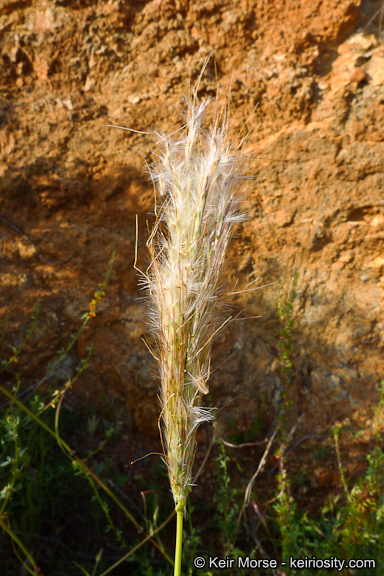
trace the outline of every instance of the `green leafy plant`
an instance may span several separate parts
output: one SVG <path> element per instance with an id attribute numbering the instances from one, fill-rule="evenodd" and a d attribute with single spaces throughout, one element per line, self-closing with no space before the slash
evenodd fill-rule
<path id="1" fill-rule="evenodd" d="M 296 271 L 293 278 L 292 285 L 286 298 L 284 300 L 281 293 L 281 282 L 279 282 L 280 288 L 280 292 L 277 303 L 277 310 L 279 319 L 281 323 L 279 349 L 280 376 L 281 392 L 281 406 L 279 415 L 281 426 L 281 435 L 285 434 L 287 416 L 290 410 L 290 402 L 288 396 L 293 365 L 292 357 L 293 351 L 293 344 L 291 335 L 294 324 L 293 313 L 293 306 L 296 295 L 298 279 L 299 275 Z"/>
<path id="2" fill-rule="evenodd" d="M 342 429 L 335 428 L 333 432 L 335 448 L 343 493 L 343 498 L 338 495 L 329 495 L 328 502 L 320 508 L 318 515 L 312 517 L 300 510 L 293 496 L 282 498 L 280 491 L 275 507 L 276 517 L 280 532 L 281 555 L 285 560 L 291 556 L 295 558 L 313 557 L 325 559 L 333 557 L 344 560 L 345 566 L 349 559 L 360 559 L 361 564 L 356 572 L 351 569 L 344 574 L 360 574 L 367 576 L 384 569 L 384 549 L 382 538 L 384 527 L 384 488 L 383 484 L 384 462 L 384 453 L 381 447 L 382 441 L 380 431 L 380 425 L 384 394 L 384 380 L 381 385 L 379 406 L 376 412 L 376 443 L 367 456 L 367 467 L 365 475 L 352 484 L 343 465 L 340 442 L 343 433 Z M 327 568 L 316 571 L 321 576 L 332 573 L 340 573 L 338 569 L 333 572 Z M 300 572 L 305 576 L 310 576 L 314 571 L 310 568 L 305 568 Z M 287 575 L 296 575 L 295 570 L 287 568 Z M 281 491 L 281 479 L 278 487 Z"/>
<path id="3" fill-rule="evenodd" d="M 214 497 L 214 501 L 216 504 L 216 514 L 214 520 L 219 531 L 222 536 L 223 556 L 227 556 L 234 548 L 237 532 L 237 521 L 240 507 L 237 502 L 238 489 L 231 485 L 231 479 L 228 468 L 229 458 L 225 450 L 225 446 L 221 440 L 218 440 L 220 451 L 216 461 L 216 480 L 218 485 L 218 489 Z"/>
<path id="4" fill-rule="evenodd" d="M 278 493 L 275 508 L 281 533 L 281 544 L 283 552 L 288 556 L 295 556 L 299 549 L 300 538 L 299 527 L 296 522 L 297 511 L 296 504 L 291 496 L 290 489 L 290 481 L 286 466 L 286 449 L 289 438 L 287 429 L 291 407 L 291 403 L 288 396 L 293 365 L 292 358 L 293 350 L 291 334 L 294 325 L 293 316 L 293 308 L 299 273 L 295 273 L 293 279 L 292 286 L 284 301 L 280 292 L 277 303 L 278 316 L 282 326 L 280 330 L 279 356 L 280 370 L 281 398 L 280 409 L 278 417 L 280 429 L 279 434 L 280 447 L 278 451 L 279 464 Z"/>

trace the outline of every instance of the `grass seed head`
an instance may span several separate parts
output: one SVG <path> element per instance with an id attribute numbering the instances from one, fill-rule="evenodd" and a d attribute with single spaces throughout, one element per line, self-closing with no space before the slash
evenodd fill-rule
<path id="1" fill-rule="evenodd" d="M 195 454 L 195 438 L 198 424 L 212 419 L 212 410 L 201 406 L 202 395 L 208 393 L 208 384 L 212 338 L 217 330 L 219 314 L 219 276 L 234 224 L 244 219 L 239 211 L 241 187 L 238 172 L 239 158 L 228 143 L 228 119 L 226 114 L 217 114 L 209 130 L 204 130 L 202 123 L 210 99 L 197 104 L 195 92 L 188 104 L 187 120 L 182 130 L 170 136 L 156 134 L 161 151 L 158 163 L 150 168 L 150 174 L 162 199 L 162 205 L 147 244 L 152 259 L 147 272 L 147 284 L 153 305 L 152 318 L 157 335 L 158 358 L 161 376 L 161 396 L 164 446 L 172 491 L 177 509 L 184 508 L 192 479 L 192 470 Z"/>

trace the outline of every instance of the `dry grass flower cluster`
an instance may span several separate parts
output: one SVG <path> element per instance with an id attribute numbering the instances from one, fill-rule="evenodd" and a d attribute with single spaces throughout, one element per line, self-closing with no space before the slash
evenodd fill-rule
<path id="1" fill-rule="evenodd" d="M 201 405 L 202 395 L 208 393 L 207 383 L 210 373 L 210 355 L 213 336 L 217 332 L 220 309 L 219 300 L 219 276 L 234 224 L 244 220 L 239 211 L 241 183 L 238 171 L 239 157 L 228 142 L 228 116 L 225 109 L 221 114 L 216 111 L 212 126 L 207 132 L 201 125 L 210 99 L 197 104 L 196 89 L 189 100 L 186 123 L 181 130 L 170 136 L 156 134 L 161 150 L 158 163 L 149 170 L 162 202 L 155 224 L 147 244 L 152 259 L 145 278 L 153 304 L 152 320 L 157 334 L 158 359 L 161 373 L 161 400 L 164 445 L 171 486 L 177 512 L 183 512 L 192 480 L 192 470 L 195 454 L 195 438 L 198 425 L 213 418 L 211 409 Z"/>

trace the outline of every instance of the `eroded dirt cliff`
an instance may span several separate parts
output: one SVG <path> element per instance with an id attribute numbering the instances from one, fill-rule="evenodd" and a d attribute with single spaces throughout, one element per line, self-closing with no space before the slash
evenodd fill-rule
<path id="1" fill-rule="evenodd" d="M 146 220 L 153 221 L 153 190 L 144 166 L 154 161 L 155 138 L 105 127 L 111 123 L 143 131 L 172 131 L 180 126 L 189 83 L 195 81 L 208 54 L 212 54 L 199 88 L 201 97 L 215 95 L 218 81 L 222 100 L 230 93 L 230 126 L 235 138 L 249 132 L 243 148 L 246 158 L 244 169 L 248 175 L 246 208 L 249 217 L 233 240 L 224 276 L 230 288 L 238 277 L 242 288 L 257 278 L 260 286 L 280 281 L 286 294 L 296 271 L 299 275 L 294 310 L 292 396 L 295 416 L 304 415 L 299 425 L 315 434 L 348 417 L 369 428 L 383 372 L 384 222 L 384 46 L 381 27 L 382 1 L 352 0 L 241 0 L 85 1 L 3 0 L 0 9 L 0 157 L 1 317 L 10 316 L 6 350 L 20 342 L 36 301 L 42 310 L 28 359 L 21 367 L 26 383 L 38 380 L 78 326 L 116 246 L 118 259 L 101 311 L 66 360 L 63 372 L 73 369 L 91 342 L 96 346 L 91 366 L 72 396 L 87 394 L 96 405 L 103 391 L 111 395 L 116 418 L 129 418 L 133 428 L 145 435 L 157 435 L 157 381 L 152 359 L 141 338 L 147 333 L 146 304 L 141 299 L 133 266 L 135 247 L 135 214 L 139 214 L 139 265 L 146 266 Z M 257 291 L 236 295 L 231 301 L 235 314 L 262 318 L 232 322 L 216 339 L 211 390 L 213 404 L 224 408 L 218 416 L 224 420 L 236 419 L 244 428 L 251 425 L 263 401 L 272 420 L 280 390 L 278 347 L 280 327 L 276 309 L 277 283 Z M 40 256 L 20 231 L 29 236 L 41 252 Z"/>

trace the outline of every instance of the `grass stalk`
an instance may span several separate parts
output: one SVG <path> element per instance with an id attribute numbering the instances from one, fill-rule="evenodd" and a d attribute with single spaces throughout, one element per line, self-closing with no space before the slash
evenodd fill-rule
<path id="1" fill-rule="evenodd" d="M 175 557 L 174 576 L 180 576 L 181 574 L 182 545 L 183 531 L 183 524 L 184 510 L 178 510 L 176 511 L 177 517 L 176 540 L 175 553 Z"/>
<path id="2" fill-rule="evenodd" d="M 197 87 L 187 103 L 187 117 L 183 128 L 170 136 L 155 134 L 161 149 L 158 163 L 150 168 L 150 175 L 163 202 L 147 243 L 151 259 L 149 267 L 143 275 L 143 284 L 148 289 L 151 303 L 151 318 L 157 345 L 156 361 L 158 359 L 161 382 L 161 414 L 163 425 L 161 436 L 177 515 L 177 529 L 175 567 L 175 575 L 181 574 L 182 530 L 183 518 L 187 497 L 192 485 L 192 471 L 196 447 L 196 432 L 199 424 L 212 419 L 212 409 L 202 406 L 202 396 L 208 393 L 212 339 L 221 325 L 219 303 L 219 277 L 234 224 L 243 220 L 239 210 L 241 183 L 238 173 L 239 158 L 228 143 L 228 117 L 225 110 L 220 114 L 217 109 L 211 127 L 206 130 L 201 126 L 210 100 L 197 103 Z"/>

